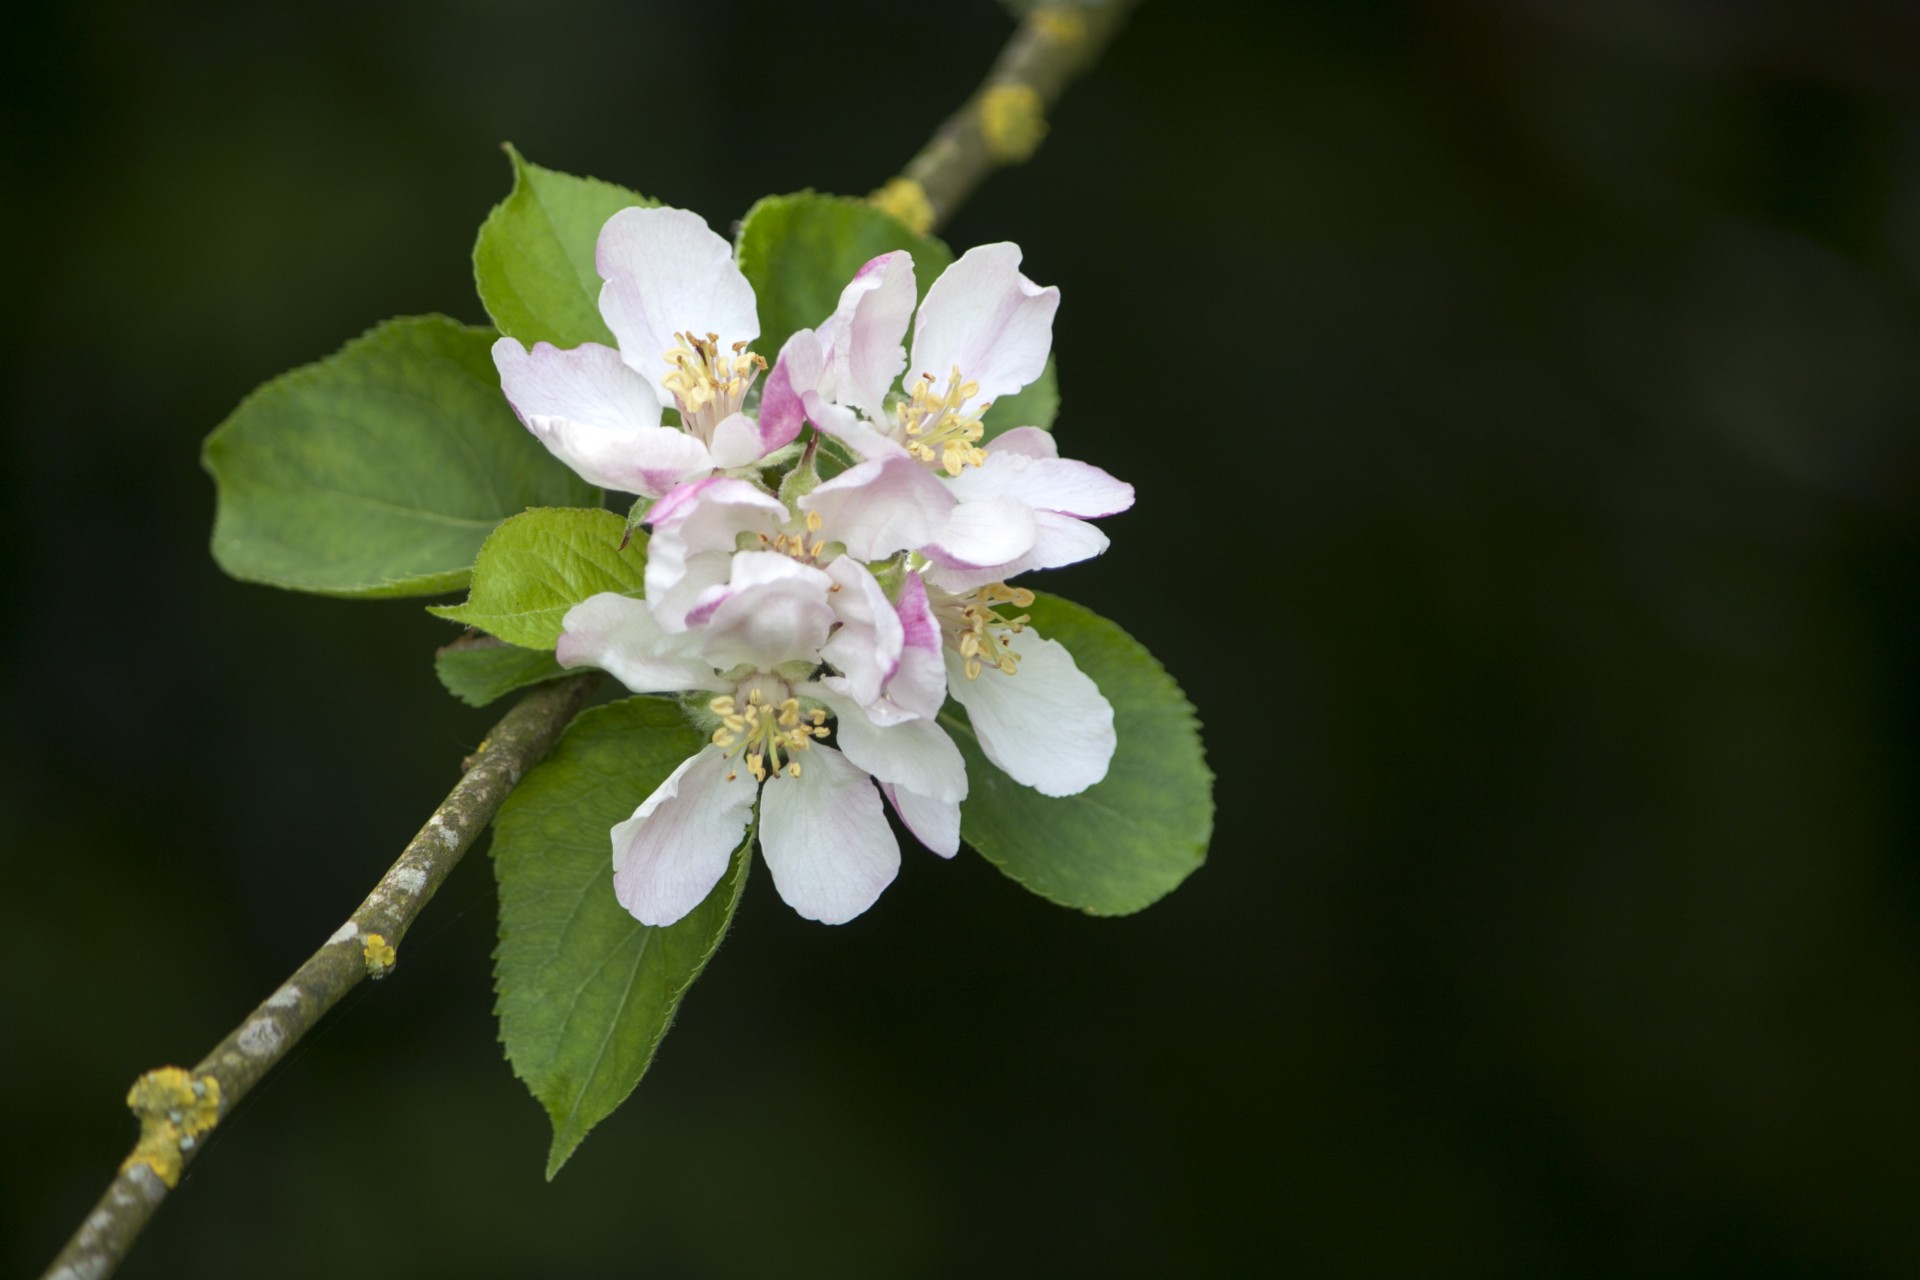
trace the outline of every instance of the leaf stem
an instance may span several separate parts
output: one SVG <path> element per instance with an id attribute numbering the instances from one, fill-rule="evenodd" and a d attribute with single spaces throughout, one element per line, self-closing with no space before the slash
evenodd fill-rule
<path id="1" fill-rule="evenodd" d="M 141 1123 L 140 1139 L 97 1204 L 47 1271 L 45 1280 L 97 1280 L 111 1274 L 204 1143 L 204 1137 L 363 978 L 382 978 L 394 965 L 395 949 L 425 906 L 524 775 L 545 756 L 567 724 L 582 709 L 601 677 L 590 674 L 542 685 L 527 693 L 495 726 L 463 766 L 463 776 L 371 892 L 334 935 L 190 1071 L 169 1067 L 150 1072 L 136 1083 L 127 1101 Z"/>
<path id="2" fill-rule="evenodd" d="M 1047 131 L 1047 114 L 1072 80 L 1092 67 L 1140 0 L 1042 0 L 1031 8 L 975 93 L 942 124 L 902 171 L 875 195 L 875 201 L 922 233 L 941 228 L 993 169 L 1026 161 Z"/>

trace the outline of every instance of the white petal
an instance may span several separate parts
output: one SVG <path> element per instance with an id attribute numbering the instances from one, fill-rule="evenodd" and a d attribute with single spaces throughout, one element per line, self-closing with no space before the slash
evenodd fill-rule
<path id="1" fill-rule="evenodd" d="M 523 423 L 557 457 L 588 482 L 620 491 L 658 496 L 689 475 L 702 474 L 713 467 L 707 448 L 685 432 L 659 426 L 661 410 L 649 383 L 626 366 L 613 349 L 592 343 L 568 351 L 538 342 L 530 353 L 514 339 L 500 338 L 491 350 L 505 396 Z"/>
<path id="2" fill-rule="evenodd" d="M 965 798 L 968 786 L 964 758 L 943 729 L 932 719 L 910 719 L 884 728 L 874 724 L 857 704 L 831 690 L 814 684 L 807 689 L 836 715 L 835 743 L 850 761 L 882 782 L 902 786 L 932 798 L 956 802 Z"/>
<path id="3" fill-rule="evenodd" d="M 960 841 L 961 813 L 959 803 L 936 800 L 883 783 L 880 788 L 911 834 L 925 847 L 941 857 L 951 858 L 958 852 Z"/>
<path id="4" fill-rule="evenodd" d="M 1101 469 L 1080 461 L 1055 458 L 1037 458 L 999 448 L 996 442 L 983 466 L 966 468 L 946 482 L 964 503 L 995 496 L 1015 497 L 1035 510 L 1050 510 L 1081 518 L 1092 518 L 1116 514 L 1133 506 L 1134 489 Z"/>
<path id="5" fill-rule="evenodd" d="M 849 553 L 860 560 L 874 561 L 928 542 L 945 524 L 956 500 L 931 473 L 904 454 L 868 460 L 821 484 L 797 503 L 805 511 L 816 511 L 822 516 L 824 537 L 844 543 Z"/>
<path id="6" fill-rule="evenodd" d="M 736 413 L 723 420 L 715 427 L 710 450 L 715 468 L 732 469 L 746 466 L 765 456 L 760 427 L 753 419 L 742 413 Z"/>
<path id="7" fill-rule="evenodd" d="M 674 403 L 662 380 L 669 370 L 665 354 L 675 345 L 675 333 L 718 334 L 722 351 L 739 341 L 753 341 L 759 333 L 753 290 L 738 268 L 728 242 L 710 230 L 697 214 L 673 208 L 628 208 L 614 214 L 603 227 L 597 243 L 596 268 L 605 281 L 599 299 L 601 314 L 618 341 L 624 361 L 648 379 L 662 404 Z"/>
<path id="8" fill-rule="evenodd" d="M 803 329 L 794 332 L 785 342 L 763 387 L 759 413 L 759 425 L 764 450 L 770 452 L 796 439 L 807 417 L 805 397 L 808 392 L 818 393 L 824 390 L 828 372 L 828 355 L 820 335 L 815 330 Z"/>
<path id="9" fill-rule="evenodd" d="M 698 657 L 690 640 L 683 635 L 669 635 L 660 629 L 646 602 L 611 592 L 597 594 L 571 608 L 563 619 L 563 630 L 556 646 L 556 659 L 562 667 L 594 666 L 611 673 L 633 693 L 655 693 L 725 688 L 711 665 Z"/>
<path id="10" fill-rule="evenodd" d="M 802 916 L 830 924 L 844 923 L 865 911 L 896 876 L 900 859 L 898 845 L 886 820 L 879 795 L 866 774 L 829 747 L 817 747 L 800 755 L 801 777 L 782 776 L 766 785 L 762 810 L 761 841 L 766 863 L 781 897 Z"/>
<path id="11" fill-rule="evenodd" d="M 937 715 L 946 698 L 946 673 L 941 654 L 942 640 L 921 576 L 909 573 L 903 581 L 896 607 L 902 625 L 903 643 L 899 667 L 885 688 L 886 700 L 906 714 L 931 719 Z"/>
<path id="12" fill-rule="evenodd" d="M 889 457 L 912 458 L 904 447 L 869 423 L 860 419 L 853 410 L 830 402 L 817 392 L 810 392 L 805 397 L 806 416 L 824 433 L 843 443 L 858 457 L 866 461 Z"/>
<path id="13" fill-rule="evenodd" d="M 644 579 L 647 597 L 661 626 L 670 631 L 684 630 L 686 611 L 704 590 L 727 579 L 732 553 L 742 532 L 772 535 L 789 518 L 785 507 L 775 498 L 744 479 L 714 477 L 676 488 L 651 509 L 646 520 L 652 530 Z"/>
<path id="14" fill-rule="evenodd" d="M 938 588 L 962 595 L 990 582 L 1008 580 L 1021 573 L 1077 563 L 1103 553 L 1109 547 L 1109 539 L 1098 528 L 1077 518 L 1043 510 L 1034 512 L 1035 542 L 1031 550 L 1011 563 L 977 569 L 936 564 L 928 569 L 926 576 Z"/>
<path id="15" fill-rule="evenodd" d="M 716 747 L 708 746 L 686 761 L 642 803 L 631 818 L 611 828 L 616 898 L 640 922 L 657 926 L 675 923 L 701 902 L 724 875 L 733 851 L 740 845 L 752 811 L 758 785 L 744 769 L 733 768 Z"/>
<path id="16" fill-rule="evenodd" d="M 1036 458 L 1058 458 L 1058 444 L 1050 432 L 1034 426 L 1022 426 L 1010 429 L 994 437 L 989 443 L 990 450 L 1008 452 Z"/>
<path id="17" fill-rule="evenodd" d="M 904 634 L 899 614 L 869 570 L 849 555 L 830 562 L 825 571 L 841 589 L 832 593 L 833 610 L 840 624 L 821 650 L 821 656 L 843 673 L 848 693 L 863 707 L 876 701 L 900 665 Z"/>
<path id="18" fill-rule="evenodd" d="M 735 553 L 727 585 L 710 589 L 686 615 L 689 628 L 701 631 L 701 655 L 716 668 L 723 670 L 745 662 L 764 672 L 794 660 L 816 660 L 834 619 L 828 596 L 832 581 L 821 569 L 801 564 L 782 553 L 767 551 Z"/>
<path id="19" fill-rule="evenodd" d="M 843 290 L 832 322 L 833 374 L 837 402 L 859 408 L 869 419 L 878 420 L 883 414 L 885 397 L 906 365 L 906 354 L 902 343 L 915 308 L 916 285 L 912 258 L 906 251 L 894 251 L 869 260 Z"/>
<path id="20" fill-rule="evenodd" d="M 947 651 L 950 693 L 966 708 L 985 756 L 1015 780 L 1050 796 L 1075 795 L 1105 778 L 1116 744 L 1111 706 L 1091 679 L 1080 672 L 1066 648 L 1029 630 L 1013 637 L 1011 646 L 1020 656 L 1018 675 L 1007 676 L 991 665 L 970 681 L 958 654 Z"/>
<path id="21" fill-rule="evenodd" d="M 922 551 L 928 559 L 941 567 L 963 569 L 990 569 L 1012 563 L 1034 548 L 1037 529 L 1034 511 L 1025 503 L 1012 497 L 989 497 L 972 501 L 963 501 L 955 507 L 947 523 Z"/>
<path id="22" fill-rule="evenodd" d="M 991 399 L 1018 391 L 1041 375 L 1050 347 L 1053 318 L 1059 304 L 1058 288 L 1040 288 L 1018 272 L 1022 251 L 1010 242 L 975 247 L 950 266 L 931 287 L 917 317 L 908 377 L 932 374 L 937 387 L 944 389 L 955 366 L 966 380 L 979 382 L 981 398 Z"/>

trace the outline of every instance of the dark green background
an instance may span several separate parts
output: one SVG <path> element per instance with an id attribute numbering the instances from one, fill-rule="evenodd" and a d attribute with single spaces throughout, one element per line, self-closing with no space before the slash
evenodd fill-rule
<path id="1" fill-rule="evenodd" d="M 1035 164 L 995 178 L 950 230 L 956 244 L 1018 239 L 1034 278 L 1061 286 L 1062 440 L 1139 486 L 1108 557 L 1046 583 L 1122 621 L 1180 675 L 1205 717 L 1222 808 L 1211 863 L 1171 899 L 1128 921 L 1082 919 L 1033 899 L 978 859 L 915 854 L 874 912 L 839 930 L 798 921 L 760 877 L 647 1083 L 551 1187 L 540 1180 L 546 1121 L 500 1060 L 488 1007 L 493 888 L 484 857 L 463 866 L 401 951 L 396 977 L 362 994 L 224 1127 L 123 1272 L 127 1276 L 1914 1275 L 1920 1261 L 1920 9 L 1900 1 L 1294 0 L 1251 6 L 1160 2 L 1066 102 Z M 542 3 L 137 4 L 95 0 L 16 14 L 1 54 L 7 295 L 0 668 L 0 1271 L 33 1273 L 79 1220 L 133 1135 L 119 1097 L 141 1069 L 196 1059 L 340 921 L 437 799 L 489 720 L 439 691 L 428 658 L 449 630 L 414 606 L 300 598 L 223 580 L 205 554 L 212 502 L 197 443 L 250 387 L 398 312 L 479 317 L 466 260 L 473 230 L 510 178 L 498 142 L 729 221 L 766 191 L 875 187 L 975 81 L 1008 27 L 992 5 Z"/>

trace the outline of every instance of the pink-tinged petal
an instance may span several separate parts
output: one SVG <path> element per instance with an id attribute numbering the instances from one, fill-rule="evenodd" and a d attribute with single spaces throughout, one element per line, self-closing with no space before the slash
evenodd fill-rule
<path id="1" fill-rule="evenodd" d="M 927 849 L 943 858 L 952 858 L 959 851 L 961 816 L 959 803 L 936 800 L 883 783 L 881 790 L 911 834 Z"/>
<path id="2" fill-rule="evenodd" d="M 903 340 L 914 311 L 917 293 L 913 262 L 907 251 L 894 251 L 869 260 L 844 289 L 832 320 L 832 349 L 835 401 L 860 409 L 869 419 L 878 420 L 883 416 L 885 398 L 907 364 Z"/>
<path id="3" fill-rule="evenodd" d="M 663 405 L 674 401 L 662 378 L 670 371 L 665 354 L 676 345 L 675 333 L 718 334 L 723 352 L 735 342 L 755 340 L 759 333 L 753 290 L 737 267 L 730 244 L 708 228 L 704 220 L 690 211 L 662 208 L 627 208 L 613 215 L 601 230 L 596 249 L 596 269 L 605 281 L 599 299 L 601 314 L 618 341 L 624 361 L 648 379 Z"/>
<path id="4" fill-rule="evenodd" d="M 701 689 L 718 690 L 729 687 L 718 679 L 712 665 L 699 658 L 689 637 L 664 633 L 655 620 L 646 602 L 611 592 L 597 594 L 571 608 L 563 619 L 563 630 L 556 646 L 555 658 L 562 667 L 594 666 L 608 672 L 634 693 L 659 693 Z"/>
<path id="5" fill-rule="evenodd" d="M 1035 458 L 1058 458 L 1058 445 L 1051 432 L 1032 426 L 1021 426 L 1006 431 L 994 437 L 988 444 L 990 452 L 1007 452 Z"/>
<path id="6" fill-rule="evenodd" d="M 939 567 L 965 570 L 990 569 L 1015 562 L 1034 548 L 1036 535 L 1036 515 L 1028 505 L 1011 497 L 990 497 L 983 500 L 959 503 L 944 527 L 922 549 L 927 558 Z"/>
<path id="7" fill-rule="evenodd" d="M 724 670 L 745 662 L 764 672 L 794 660 L 816 660 L 834 620 L 828 596 L 832 581 L 822 570 L 801 564 L 779 552 L 740 552 L 733 557 L 728 584 L 708 591 L 687 614 L 688 626 L 701 632 L 701 655 L 716 668 Z"/>
<path id="8" fill-rule="evenodd" d="M 612 489 L 657 496 L 688 476 L 712 469 L 707 447 L 683 432 L 659 426 L 660 408 L 650 384 L 626 366 L 613 349 L 591 343 L 568 351 L 538 342 L 530 353 L 514 339 L 500 338 L 492 349 L 505 396 L 523 423 L 559 459 L 591 483 Z"/>
<path id="9" fill-rule="evenodd" d="M 664 927 L 682 918 L 704 899 L 725 872 L 732 854 L 742 841 L 752 811 L 758 786 L 744 769 L 737 769 L 710 745 L 688 759 L 645 800 L 630 819 L 611 828 L 615 892 L 620 904 L 644 924 Z"/>
<path id="10" fill-rule="evenodd" d="M 1051 343 L 1052 323 L 1059 304 L 1059 289 L 1038 287 L 1018 271 L 1022 251 L 1010 242 L 972 248 L 935 280 L 918 312 L 908 373 L 911 379 L 930 373 L 943 390 L 955 366 L 964 378 L 979 383 L 981 397 L 992 399 L 1016 392 L 1036 379 L 1043 370 Z"/>
<path id="11" fill-rule="evenodd" d="M 947 650 L 950 692 L 966 709 L 985 756 L 1015 780 L 1049 796 L 1075 795 L 1105 778 L 1116 745 L 1112 708 L 1091 679 L 1079 670 L 1066 648 L 1029 630 L 1012 637 L 1011 646 L 1020 657 L 1018 674 L 1009 676 L 988 665 L 976 678 L 968 680 L 959 654 Z"/>
<path id="12" fill-rule="evenodd" d="M 764 455 L 761 430 L 753 419 L 742 413 L 736 413 L 721 421 L 715 428 L 710 449 L 715 467 L 725 469 L 745 467 L 757 461 Z"/>
<path id="13" fill-rule="evenodd" d="M 873 723 L 858 704 L 818 684 L 807 689 L 836 715 L 835 744 L 851 763 L 873 775 L 880 782 L 902 786 L 934 799 L 958 802 L 968 793 L 964 758 L 945 731 L 932 719 L 914 719 L 883 727 Z"/>
<path id="14" fill-rule="evenodd" d="M 822 432 L 846 445 L 857 457 L 866 460 L 894 457 L 911 460 L 911 456 L 903 446 L 858 417 L 851 409 L 832 403 L 818 393 L 809 392 L 805 397 L 806 415 Z"/>
<path id="15" fill-rule="evenodd" d="M 921 575 L 909 573 L 904 579 L 896 605 L 903 632 L 903 646 L 899 667 L 885 689 L 887 700 L 907 714 L 931 719 L 937 715 L 946 698 L 946 674 L 941 654 L 942 642 Z"/>
<path id="16" fill-rule="evenodd" d="M 956 501 L 941 482 L 911 458 L 902 454 L 868 460 L 821 484 L 798 502 L 803 510 L 821 514 L 825 538 L 843 543 L 853 557 L 869 562 L 927 543 L 945 526 Z"/>
<path id="17" fill-rule="evenodd" d="M 866 774 L 830 747 L 817 747 L 798 756 L 802 776 L 770 779 L 764 790 L 760 837 L 765 860 L 778 892 L 801 916 L 830 924 L 844 923 L 865 911 L 896 876 L 900 860 L 899 847 L 887 822 L 878 793 Z"/>
<path id="18" fill-rule="evenodd" d="M 646 594 L 657 620 L 668 632 L 685 630 L 687 611 L 704 590 L 727 579 L 731 556 L 741 532 L 773 535 L 789 517 L 780 501 L 748 481 L 729 477 L 713 477 L 675 488 L 651 509 L 646 519 L 652 530 L 644 579 Z"/>
<path id="19" fill-rule="evenodd" d="M 764 451 L 770 452 L 789 443 L 797 437 L 808 416 L 805 401 L 806 393 L 822 391 L 828 374 L 828 355 L 820 335 L 813 330 L 803 329 L 793 333 L 783 346 L 763 387 L 759 413 L 759 423 Z"/>
<path id="20" fill-rule="evenodd" d="M 1073 517 L 1049 511 L 1033 512 L 1036 542 L 1031 550 L 1011 563 L 974 569 L 935 564 L 926 571 L 927 579 L 941 589 L 962 595 L 991 582 L 1008 580 L 1021 573 L 1065 566 L 1083 561 L 1103 553 L 1109 547 L 1109 539 L 1097 527 Z"/>
<path id="21" fill-rule="evenodd" d="M 1111 515 L 1129 509 L 1134 503 L 1134 487 L 1112 477 L 1102 469 L 1080 461 L 1055 458 L 1036 458 L 994 447 L 983 466 L 966 468 L 946 482 L 964 504 L 1000 495 L 1016 498 L 1034 510 L 1049 510 L 1085 519 Z"/>
<path id="22" fill-rule="evenodd" d="M 822 648 L 820 656 L 841 672 L 849 695 L 862 707 L 877 701 L 900 664 L 904 633 L 898 612 L 870 571 L 850 555 L 830 561 L 825 571 L 840 589 L 832 593 L 832 608 L 840 624 Z"/>

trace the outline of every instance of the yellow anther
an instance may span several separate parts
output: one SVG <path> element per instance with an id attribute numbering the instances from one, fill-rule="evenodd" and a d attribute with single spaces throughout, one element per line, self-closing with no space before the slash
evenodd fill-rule
<path id="1" fill-rule="evenodd" d="M 1008 164 L 1021 162 L 1030 157 L 1046 133 L 1048 126 L 1044 116 L 1045 103 L 1038 91 L 1026 84 L 1009 83 L 992 86 L 983 93 L 978 108 L 981 129 L 989 150 L 997 161 Z"/>
<path id="2" fill-rule="evenodd" d="M 934 210 L 925 190 L 917 181 L 903 177 L 895 177 L 869 197 L 869 203 L 903 223 L 916 235 L 924 235 L 933 228 Z"/>

